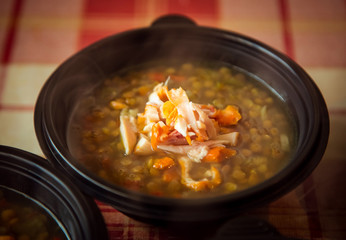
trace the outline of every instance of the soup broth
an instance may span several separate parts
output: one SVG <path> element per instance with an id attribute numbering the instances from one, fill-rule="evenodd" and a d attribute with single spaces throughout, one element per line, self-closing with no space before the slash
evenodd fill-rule
<path id="1" fill-rule="evenodd" d="M 55 218 L 49 214 L 43 206 L 40 206 L 32 200 L 21 194 L 6 188 L 0 186 L 0 211 L 1 215 L 0 222 L 0 239 L 13 240 L 65 240 L 69 239 L 61 228 L 61 224 L 57 222 Z"/>
<path id="2" fill-rule="evenodd" d="M 261 85 L 258 80 L 238 69 L 224 66 L 220 67 L 198 64 L 185 63 L 181 65 L 136 68 L 122 72 L 105 81 L 90 94 L 81 100 L 74 113 L 69 125 L 68 136 L 69 148 L 76 159 L 89 170 L 111 183 L 152 195 L 180 198 L 207 197 L 232 193 L 246 189 L 264 181 L 280 171 L 288 162 L 295 143 L 295 128 L 288 112 L 279 98 L 266 87 Z"/>

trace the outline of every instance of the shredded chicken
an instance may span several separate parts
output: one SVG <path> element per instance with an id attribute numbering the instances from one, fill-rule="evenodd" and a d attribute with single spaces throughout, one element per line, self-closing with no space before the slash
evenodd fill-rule
<path id="1" fill-rule="evenodd" d="M 236 146 L 239 140 L 240 135 L 239 132 L 230 132 L 232 133 L 222 134 L 223 135 L 219 135 L 214 139 L 221 140 L 227 141 L 227 143 L 231 146 Z"/>
<path id="2" fill-rule="evenodd" d="M 137 120 L 130 114 L 121 114 L 120 121 L 120 130 L 126 154 L 149 155 L 156 151 L 162 151 L 176 154 L 182 171 L 181 177 L 181 182 L 186 186 L 196 191 L 211 189 L 220 184 L 222 180 L 219 170 L 214 167 L 207 171 L 210 176 L 197 181 L 193 180 L 189 174 L 192 162 L 198 163 L 203 162 L 221 161 L 225 158 L 231 157 L 236 154 L 235 150 L 230 149 L 230 147 L 236 146 L 239 140 L 239 132 L 233 132 L 225 134 L 220 134 L 220 126 L 225 127 L 237 124 L 241 117 L 237 107 L 229 105 L 224 109 L 217 109 L 211 105 L 204 105 L 191 102 L 186 93 L 181 87 L 177 89 L 173 88 L 169 90 L 167 86 L 169 78 L 165 84 L 161 83 L 155 86 L 152 93 L 150 94 L 143 113 L 137 114 Z M 282 142 L 286 142 L 284 138 Z"/>
<path id="3" fill-rule="evenodd" d="M 127 155 L 131 154 L 136 143 L 137 137 L 136 133 L 137 131 L 134 121 L 135 121 L 133 116 L 122 114 L 120 117 L 120 131 L 122 139 L 123 144 L 125 148 L 125 152 Z"/>

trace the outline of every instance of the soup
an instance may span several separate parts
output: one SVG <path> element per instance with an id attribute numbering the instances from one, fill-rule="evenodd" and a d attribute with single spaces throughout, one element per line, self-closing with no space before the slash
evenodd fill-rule
<path id="1" fill-rule="evenodd" d="M 9 240 L 68 240 L 61 227 L 62 225 L 57 222 L 54 217 L 48 213 L 43 206 L 40 206 L 32 200 L 21 194 L 0 186 L 0 212 L 1 216 L 0 221 L 0 239 Z"/>
<path id="2" fill-rule="evenodd" d="M 74 113 L 69 125 L 68 142 L 70 150 L 77 160 L 89 170 L 111 183 L 152 195 L 179 198 L 209 197 L 241 191 L 264 181 L 280 171 L 288 162 L 295 143 L 295 129 L 290 116 L 280 99 L 259 81 L 240 69 L 221 66 L 185 63 L 181 65 L 149 67 L 126 70 L 105 81 L 87 96 L 81 100 Z"/>

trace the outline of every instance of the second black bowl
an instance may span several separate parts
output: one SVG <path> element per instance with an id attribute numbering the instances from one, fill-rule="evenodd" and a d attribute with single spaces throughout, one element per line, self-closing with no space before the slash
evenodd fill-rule
<path id="1" fill-rule="evenodd" d="M 68 238 L 72 240 L 81 240 L 108 239 L 108 234 L 104 220 L 95 202 L 92 198 L 85 195 L 76 187 L 70 179 L 62 173 L 51 166 L 48 161 L 36 155 L 15 148 L 4 146 L 0 146 L 0 185 L 4 188 L 18 193 L 24 196 L 33 202 L 38 202 L 51 213 L 53 218 L 62 225 Z"/>

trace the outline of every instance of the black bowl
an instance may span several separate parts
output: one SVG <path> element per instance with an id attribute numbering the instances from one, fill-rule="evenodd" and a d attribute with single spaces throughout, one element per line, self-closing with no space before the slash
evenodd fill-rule
<path id="1" fill-rule="evenodd" d="M 108 37 L 82 50 L 63 63 L 50 77 L 41 91 L 35 109 L 35 130 L 43 152 L 55 165 L 63 170 L 86 193 L 114 207 L 127 215 L 143 221 L 156 222 L 174 222 L 189 223 L 199 221 L 208 221 L 224 218 L 272 201 L 296 187 L 312 172 L 321 159 L 327 144 L 329 132 L 329 120 L 326 105 L 320 92 L 312 80 L 301 67 L 284 55 L 268 46 L 255 40 L 233 32 L 228 32 L 217 29 L 197 26 L 190 19 L 175 15 L 168 15 L 157 20 L 149 27 L 125 32 Z M 78 164 L 70 152 L 67 142 L 67 129 L 70 117 L 79 99 L 88 91 L 118 70 L 152 61 L 170 60 L 179 59 L 185 62 L 202 59 L 236 66 L 254 75 L 283 100 L 292 113 L 297 129 L 297 146 L 292 159 L 282 171 L 263 183 L 249 189 L 236 193 L 213 198 L 197 199 L 173 199 L 150 196 L 111 185 L 94 175 Z"/>
<path id="2" fill-rule="evenodd" d="M 62 224 L 70 240 L 78 240 L 83 239 L 87 240 L 102 239 L 108 239 L 108 233 L 102 216 L 96 204 L 92 198 L 85 195 L 76 187 L 68 177 L 56 169 L 46 160 L 40 157 L 24 151 L 15 148 L 4 146 L 0 146 L 0 186 L 24 195 L 33 201 L 38 202 L 51 212 L 56 220 Z"/>

